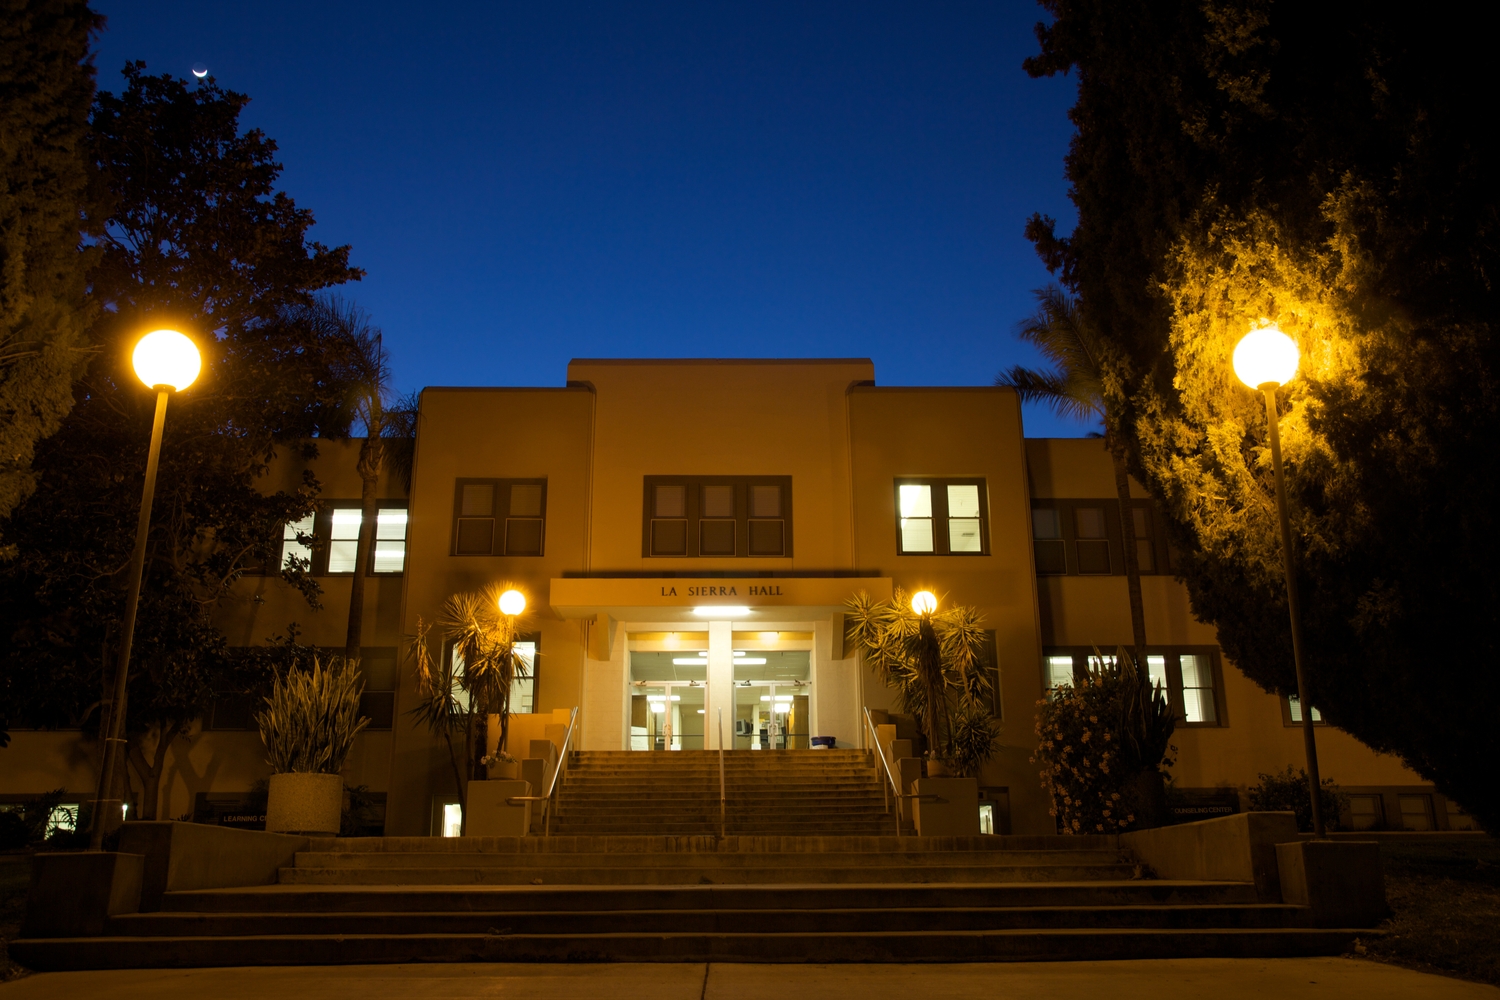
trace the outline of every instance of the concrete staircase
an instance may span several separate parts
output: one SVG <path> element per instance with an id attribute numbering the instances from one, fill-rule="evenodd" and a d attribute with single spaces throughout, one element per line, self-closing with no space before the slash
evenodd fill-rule
<path id="1" fill-rule="evenodd" d="M 562 837 L 546 839 L 456 838 L 316 839 L 281 873 L 279 885 L 166 893 L 161 911 L 111 917 L 104 937 L 16 941 L 14 957 L 36 969 L 387 963 L 426 961 L 675 961 L 842 962 L 985 961 L 1149 957 L 1259 957 L 1341 953 L 1358 930 L 1313 928 L 1301 907 L 1257 902 L 1252 884 L 1133 879 L 1140 872 L 1108 837 L 981 837 L 948 839 L 879 837 L 788 838 Z"/>
<path id="2" fill-rule="evenodd" d="M 778 751 L 725 751 L 724 755 L 727 831 L 729 835 L 875 835 L 896 833 L 893 819 L 888 813 L 875 757 L 861 750 Z M 567 835 L 647 835 L 700 836 L 720 833 L 719 752 L 687 750 L 668 752 L 575 752 L 563 780 L 552 832 Z"/>

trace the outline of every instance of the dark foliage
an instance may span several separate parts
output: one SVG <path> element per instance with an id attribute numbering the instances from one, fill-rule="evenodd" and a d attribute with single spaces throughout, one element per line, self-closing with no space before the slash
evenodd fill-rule
<path id="1" fill-rule="evenodd" d="M 1272 774 L 1260 773 L 1258 784 L 1249 788 L 1249 804 L 1252 811 L 1290 811 L 1295 813 L 1299 831 L 1309 832 L 1313 830 L 1311 799 L 1309 792 L 1309 777 L 1305 769 L 1289 766 L 1282 772 Z M 1336 828 L 1345 800 L 1332 778 L 1322 780 L 1320 795 L 1323 816 L 1329 828 Z"/>
<path id="2" fill-rule="evenodd" d="M 318 484 L 309 477 L 295 493 L 261 494 L 255 482 L 277 451 L 316 436 L 347 434 L 346 388 L 317 329 L 295 321 L 295 311 L 319 289 L 360 277 L 347 263 L 348 247 L 329 249 L 306 238 L 313 217 L 273 187 L 280 170 L 273 141 L 238 124 L 246 98 L 214 86 L 145 75 L 142 64 L 126 66 L 124 92 L 98 95 L 90 144 L 99 181 L 110 195 L 91 292 L 101 312 L 90 333 L 99 350 L 74 389 L 73 409 L 61 430 L 37 451 L 38 489 L 2 527 L 19 551 L 0 570 L 0 640 L 8 650 L 0 680 L 0 699 L 34 726 L 92 725 L 112 677 L 124 605 L 125 571 L 135 532 L 154 400 L 130 371 L 128 349 L 143 331 L 173 322 L 193 334 L 204 354 L 203 375 L 169 404 L 133 657 L 129 694 L 130 760 L 144 783 L 143 814 L 153 816 L 156 784 L 166 747 L 216 697 L 253 690 L 263 683 L 271 655 L 230 651 L 214 620 L 241 575 L 274 565 L 282 523 L 314 510 Z M 318 588 L 304 573 L 284 573 L 315 603 Z"/>
<path id="3" fill-rule="evenodd" d="M 1377 750 L 1395 753 L 1493 829 L 1500 826 L 1500 731 L 1490 718 L 1500 698 L 1496 661 L 1499 465 L 1489 459 L 1500 429 L 1494 278 L 1500 271 L 1500 214 L 1496 138 L 1482 118 L 1496 92 L 1485 35 L 1390 5 L 1043 0 L 1056 20 L 1037 29 L 1042 50 L 1025 65 L 1035 75 L 1074 72 L 1079 86 L 1067 171 L 1080 221 L 1066 238 L 1040 216 L 1027 229 L 1043 259 L 1079 297 L 1087 320 L 1108 346 L 1106 393 L 1132 468 L 1165 509 L 1197 616 L 1215 625 L 1228 657 L 1268 691 L 1295 691 L 1261 402 L 1233 379 L 1228 358 L 1237 339 L 1263 318 L 1280 324 L 1303 348 L 1303 370 L 1281 393 L 1282 424 L 1300 563 L 1312 698 L 1327 719 Z"/>

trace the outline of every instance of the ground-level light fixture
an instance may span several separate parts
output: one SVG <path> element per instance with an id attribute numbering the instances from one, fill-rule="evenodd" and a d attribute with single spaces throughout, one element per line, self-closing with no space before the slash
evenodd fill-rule
<path id="1" fill-rule="evenodd" d="M 1242 338 L 1233 352 L 1233 368 L 1241 381 L 1262 394 L 1266 411 L 1278 510 L 1295 671 L 1297 683 L 1315 838 L 1326 836 L 1320 793 L 1321 786 L 1306 669 L 1304 662 L 1299 599 L 1280 445 L 1276 390 L 1296 375 L 1301 357 L 1296 342 L 1275 325 L 1262 325 Z"/>
<path id="2" fill-rule="evenodd" d="M 913 612 L 919 615 L 927 615 L 935 612 L 937 605 L 937 599 L 932 592 L 924 590 L 916 593 L 912 596 L 911 605 Z"/>
<path id="3" fill-rule="evenodd" d="M 173 329 L 159 329 L 143 335 L 132 350 L 132 366 L 138 378 L 157 393 L 157 397 L 134 547 L 129 568 L 127 601 L 115 676 L 115 688 L 110 710 L 90 835 L 90 850 L 102 850 L 108 817 L 119 803 L 121 822 L 126 814 L 123 801 L 113 798 L 116 767 L 122 766 L 128 674 L 167 406 L 170 393 L 188 388 L 201 373 L 202 359 L 198 348 L 191 338 Z"/>
<path id="4" fill-rule="evenodd" d="M 741 617 L 749 614 L 751 610 L 748 606 L 700 606 L 693 609 L 693 614 L 704 617 Z"/>
<path id="5" fill-rule="evenodd" d="M 526 605 L 526 598 L 519 590 L 509 589 L 500 595 L 498 602 L 500 612 L 509 617 L 515 617 L 524 612 Z"/>

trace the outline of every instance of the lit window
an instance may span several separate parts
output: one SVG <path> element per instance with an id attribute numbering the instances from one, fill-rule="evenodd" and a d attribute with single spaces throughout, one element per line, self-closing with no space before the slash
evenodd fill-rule
<path id="1" fill-rule="evenodd" d="M 931 495 L 931 486 L 904 484 L 899 487 L 900 509 L 900 524 L 902 551 L 912 553 L 933 551 Z"/>
<path id="2" fill-rule="evenodd" d="M 1048 676 L 1048 688 L 1056 688 L 1066 686 L 1071 686 L 1074 682 L 1074 672 L 1073 657 L 1069 655 L 1052 655 L 1046 657 Z"/>
<path id="3" fill-rule="evenodd" d="M 383 508 L 378 511 L 372 570 L 376 573 L 401 573 L 404 569 L 408 515 L 408 511 L 403 508 Z"/>
<path id="4" fill-rule="evenodd" d="M 358 539 L 361 521 L 361 510 L 357 508 L 335 508 L 332 512 L 329 541 L 327 573 L 332 574 L 353 573 L 357 562 Z"/>
<path id="5" fill-rule="evenodd" d="M 298 568 L 310 571 L 312 552 L 310 546 L 297 539 L 299 535 L 309 539 L 315 534 L 315 515 L 309 515 L 301 520 L 285 524 L 283 534 L 283 544 L 282 569 Z"/>
<path id="6" fill-rule="evenodd" d="M 1179 659 L 1182 682 L 1182 700 L 1184 721 L 1192 723 L 1213 723 L 1217 722 L 1211 665 L 1206 656 L 1194 654 L 1180 654 Z"/>
<path id="7" fill-rule="evenodd" d="M 462 806 L 457 803 L 444 803 L 442 817 L 442 837 L 457 837 L 462 835 Z"/>
<path id="8" fill-rule="evenodd" d="M 1291 695 L 1287 699 L 1290 718 L 1292 723 L 1301 725 L 1302 719 L 1300 701 L 1297 695 Z M 1314 705 L 1311 710 L 1311 719 L 1316 724 L 1322 723 L 1323 719 L 1319 710 Z"/>
<path id="9" fill-rule="evenodd" d="M 979 490 L 977 483 L 947 486 L 949 541 L 950 552 L 982 552 L 982 547 Z"/>

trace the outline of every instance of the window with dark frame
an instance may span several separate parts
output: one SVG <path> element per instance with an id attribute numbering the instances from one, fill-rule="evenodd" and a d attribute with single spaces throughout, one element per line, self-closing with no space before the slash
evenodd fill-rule
<path id="1" fill-rule="evenodd" d="M 1047 499 L 1032 500 L 1033 547 L 1037 575 L 1125 575 L 1125 563 L 1118 499 Z M 1172 564 L 1170 551 L 1159 528 L 1159 516 L 1149 501 L 1140 500 L 1131 502 L 1131 531 L 1141 574 L 1148 575 L 1169 572 Z"/>
<path id="2" fill-rule="evenodd" d="M 324 500 L 323 509 L 296 522 L 288 522 L 283 525 L 278 571 L 289 567 L 295 559 L 313 577 L 352 575 L 357 559 L 358 536 L 362 515 L 362 505 L 355 501 Z M 405 501 L 380 500 L 377 507 L 375 536 L 368 565 L 365 569 L 366 575 L 399 575 L 404 572 L 408 511 Z"/>
<path id="3" fill-rule="evenodd" d="M 728 477 L 724 476 L 648 476 L 644 477 L 642 555 L 648 557 L 676 557 L 683 558 L 786 557 L 791 555 L 791 476 Z"/>
<path id="4" fill-rule="evenodd" d="M 899 555 L 986 555 L 989 551 L 987 497 L 984 479 L 950 478 L 934 479 L 900 478 L 895 481 L 897 524 L 897 550 Z"/>
<path id="5" fill-rule="evenodd" d="M 1211 647 L 1148 647 L 1146 657 L 1148 673 L 1153 685 L 1160 685 L 1166 692 L 1168 704 L 1180 725 L 1212 727 L 1225 725 L 1221 693 L 1223 689 L 1218 651 Z M 1049 694 L 1060 687 L 1070 685 L 1104 665 L 1114 666 L 1116 655 L 1098 653 L 1091 647 L 1052 647 L 1044 650 L 1042 663 L 1044 687 Z"/>
<path id="6" fill-rule="evenodd" d="M 1300 701 L 1297 695 L 1281 696 L 1281 702 L 1283 722 L 1284 726 L 1300 726 L 1302 722 L 1302 717 Z M 1315 704 L 1311 709 L 1311 718 L 1315 726 L 1324 725 L 1324 719 Z"/>
<path id="7" fill-rule="evenodd" d="M 456 482 L 452 555 L 505 556 L 542 556 L 544 548 L 546 495 L 546 479 L 460 479 Z"/>

